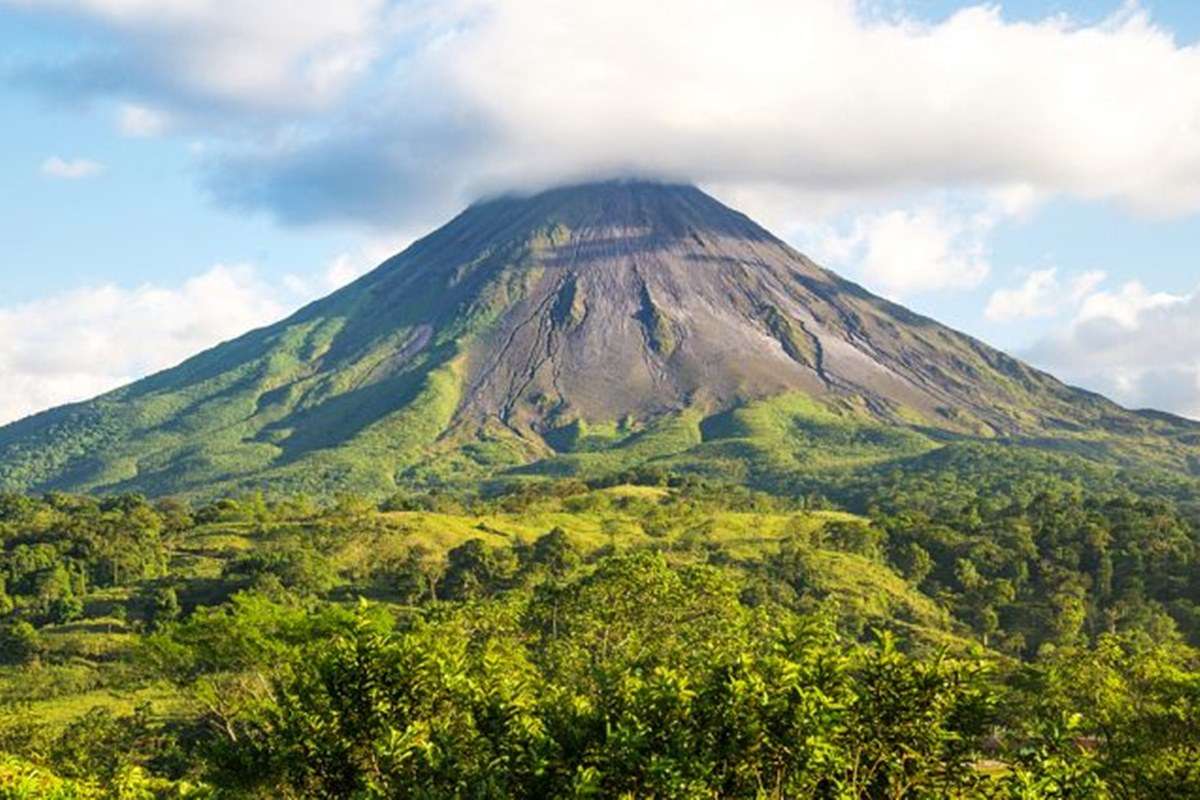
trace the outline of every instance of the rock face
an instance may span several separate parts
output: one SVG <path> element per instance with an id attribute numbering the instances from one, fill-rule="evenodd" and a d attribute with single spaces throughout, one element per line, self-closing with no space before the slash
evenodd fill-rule
<path id="1" fill-rule="evenodd" d="M 1072 389 L 994 349 L 880 298 L 812 263 L 751 220 L 691 186 L 622 181 L 560 188 L 529 197 L 504 197 L 477 204 L 360 280 L 283 321 L 210 350 L 174 368 L 87 403 L 57 409 L 0 429 L 0 488 L 15 490 L 58 488 L 192 492 L 277 484 L 291 488 L 357 487 L 381 491 L 406 479 L 415 465 L 440 459 L 475 475 L 493 474 L 573 448 L 580 428 L 607 429 L 613 443 L 677 414 L 703 419 L 764 399 L 792 394 L 879 423 L 962 436 L 1038 437 L 1098 429 L 1174 435 L 1182 423 L 1127 412 L 1097 396 Z"/>
<path id="2" fill-rule="evenodd" d="M 399 295 L 423 282 L 451 286 L 472 279 L 483 285 L 518 286 L 487 335 L 475 338 L 467 349 L 465 395 L 457 420 L 497 420 L 524 436 L 537 435 L 565 419 L 614 420 L 630 415 L 639 419 L 692 407 L 712 412 L 743 401 L 789 392 L 851 398 L 882 418 L 961 430 L 1018 432 L 1112 408 L 978 342 L 878 298 L 811 262 L 749 219 L 691 186 L 617 182 L 559 189 L 527 199 L 503 199 L 475 206 L 430 238 L 379 271 L 374 292 Z"/>

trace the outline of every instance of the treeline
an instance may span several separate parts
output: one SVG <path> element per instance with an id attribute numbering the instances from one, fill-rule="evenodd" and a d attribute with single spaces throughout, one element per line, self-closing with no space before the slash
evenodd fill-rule
<path id="1" fill-rule="evenodd" d="M 635 518 L 640 529 L 675 549 L 692 543 L 720 562 L 724 543 L 702 535 L 719 512 L 794 513 L 830 505 L 818 496 L 799 501 L 648 471 L 619 477 L 671 489 L 661 497 L 615 497 L 578 481 L 527 483 L 488 494 L 403 493 L 377 503 L 349 495 L 324 504 L 302 496 L 268 501 L 259 494 L 193 505 L 171 500 L 154 503 L 135 495 L 99 499 L 53 494 L 38 498 L 0 495 L 0 618 L 37 627 L 80 619 L 85 598 L 97 590 L 136 586 L 141 594 L 133 618 L 152 626 L 182 611 L 168 564 L 172 548 L 200 527 L 227 524 L 277 531 L 272 542 L 224 565 L 225 593 L 253 587 L 321 596 L 346 580 L 389 587 L 406 603 L 429 597 L 457 600 L 513 585 L 513 578 L 529 557 L 518 541 L 505 551 L 479 539 L 442 553 L 420 547 L 341 577 L 324 556 L 348 532 L 379 524 L 377 511 L 425 511 L 458 515 L 523 514 L 550 509 L 579 514 L 621 513 Z M 988 647 L 1029 658 L 1045 643 L 1068 644 L 1129 628 L 1152 632 L 1160 639 L 1178 631 L 1193 644 L 1200 643 L 1200 527 L 1166 498 L 1145 498 L 1128 493 L 1090 494 L 1066 481 L 1037 493 L 1018 491 L 1002 505 L 985 490 L 958 489 L 953 503 L 929 500 L 935 493 L 920 477 L 880 487 L 864 520 L 801 526 L 780 550 L 828 549 L 854 553 L 888 566 L 951 612 Z M 800 565 L 781 566 L 780 556 L 765 552 L 757 559 L 738 558 L 738 567 L 803 590 Z"/>
<path id="2" fill-rule="evenodd" d="M 171 499 L 154 502 L 135 494 L 98 498 L 53 492 L 40 497 L 0 494 L 0 618 L 8 616 L 25 620 L 36 626 L 67 623 L 81 617 L 83 598 L 96 590 L 144 585 L 148 579 L 169 578 L 167 564 L 172 547 L 199 527 L 224 524 L 273 527 L 302 522 L 318 528 L 322 536 L 306 536 L 266 552 L 258 552 L 230 568 L 231 580 L 276 574 L 288 585 L 311 581 L 314 594 L 332 586 L 331 576 L 309 575 L 321 571 L 312 547 L 313 540 L 336 538 L 347 530 L 358 529 L 375 512 L 418 511 L 468 515 L 496 513 L 517 514 L 548 505 L 581 512 L 602 511 L 612 503 L 591 490 L 623 481 L 674 488 L 668 503 L 625 501 L 622 509 L 636 513 L 649 530 L 666 530 L 681 514 L 693 516 L 708 510 L 769 511 L 797 508 L 791 501 L 736 487 L 722 487 L 677 477 L 659 470 L 641 470 L 588 484 L 577 481 L 539 482 L 495 487 L 488 493 L 402 492 L 380 502 L 345 494 L 325 502 L 302 496 L 266 499 L 261 493 L 197 503 Z"/>

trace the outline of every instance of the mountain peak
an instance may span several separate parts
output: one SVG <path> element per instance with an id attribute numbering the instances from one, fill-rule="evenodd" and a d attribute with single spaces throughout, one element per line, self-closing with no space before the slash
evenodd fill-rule
<path id="1" fill-rule="evenodd" d="M 534 191 L 508 191 L 485 197 L 471 205 L 472 208 L 498 203 L 516 204 L 529 203 L 545 208 L 568 208 L 573 207 L 598 209 L 613 204 L 627 203 L 631 201 L 642 203 L 656 203 L 663 207 L 702 196 L 716 203 L 694 184 L 637 177 L 618 177 L 577 182 L 554 186 Z"/>
<path id="2" fill-rule="evenodd" d="M 548 189 L 532 194 L 507 194 L 485 200 L 471 206 L 464 215 L 469 217 L 491 215 L 511 217 L 540 226 L 558 224 L 574 230 L 620 230 L 637 231 L 665 238 L 678 238 L 700 233 L 771 241 L 774 237 L 743 214 L 726 206 L 693 185 L 634 178 L 623 178 L 575 184 Z"/>
<path id="3" fill-rule="evenodd" d="M 933 446 L 927 435 L 1055 439 L 1097 428 L 1128 433 L 1171 429 L 1165 421 L 1131 414 L 1093 395 L 1074 390 L 986 345 L 891 304 L 817 266 L 748 218 L 693 186 L 644 180 L 610 180 L 479 201 L 357 282 L 281 322 L 205 352 L 177 367 L 85 404 L 55 410 L 0 429 L 0 491 L 57 488 L 145 491 L 156 494 L 268 486 L 321 491 L 334 487 L 385 491 L 408 479 L 465 480 L 530 469 L 575 471 L 670 457 L 673 463 L 776 463 L 781 454 L 756 457 L 753 431 L 767 430 L 772 440 L 792 442 L 816 420 L 853 419 L 884 427 L 838 444 L 855 452 L 892 437 Z"/>

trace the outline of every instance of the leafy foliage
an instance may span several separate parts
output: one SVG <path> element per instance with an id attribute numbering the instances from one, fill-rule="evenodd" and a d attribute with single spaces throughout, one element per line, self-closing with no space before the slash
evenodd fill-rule
<path id="1" fill-rule="evenodd" d="M 0 686 L 0 797 L 288 797 L 962 797 L 1024 798 L 1196 796 L 1200 721 L 1195 516 L 1172 497 L 1089 491 L 1065 479 L 1028 492 L 1017 474 L 987 473 L 986 459 L 962 461 L 942 472 L 897 474 L 868 499 L 869 517 L 829 510 L 819 497 L 787 499 L 654 470 L 586 483 L 525 481 L 479 494 L 408 493 L 390 498 L 382 509 L 349 494 L 328 503 L 253 494 L 196 505 L 124 497 L 92 499 L 60 495 L 0 498 L 1 566 L 5 579 Z M 990 494 L 997 480 L 1011 481 L 1007 503 Z"/>

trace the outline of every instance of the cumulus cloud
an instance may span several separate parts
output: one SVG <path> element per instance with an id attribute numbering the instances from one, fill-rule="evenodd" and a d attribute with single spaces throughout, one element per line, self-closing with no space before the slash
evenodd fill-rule
<path id="1" fill-rule="evenodd" d="M 68 14 L 103 43 L 87 66 L 32 66 L 26 77 L 58 91 L 115 97 L 183 115 L 213 133 L 216 146 L 206 149 L 208 184 L 218 197 L 235 206 L 264 209 L 297 223 L 347 218 L 388 227 L 420 213 L 436 216 L 476 194 L 622 172 L 729 185 L 766 185 L 811 193 L 907 192 L 935 186 L 979 191 L 1016 184 L 1043 193 L 1114 199 L 1147 213 L 1180 214 L 1200 210 L 1200 47 L 1181 45 L 1136 5 L 1126 4 L 1102 23 L 1080 24 L 1061 14 L 1038 22 L 1010 22 L 995 4 L 967 8 L 936 24 L 871 13 L 875 4 L 845 0 L 762 0 L 700 4 L 685 0 L 562 3 L 557 0 L 346 0 L 271 0 L 250 4 L 221 0 L 0 0 L 31 13 Z M 933 220 L 913 209 L 876 222 L 882 232 L 904 228 L 934 248 Z M 983 262 L 959 249 L 954 274 L 979 275 Z"/>
<path id="2" fill-rule="evenodd" d="M 931 198 L 911 197 L 907 206 L 856 209 L 852 199 L 836 195 L 824 199 L 824 213 L 805 213 L 785 204 L 783 208 L 814 222 L 783 228 L 799 246 L 823 264 L 862 279 L 874 289 L 898 299 L 920 292 L 974 289 L 991 274 L 989 238 L 998 226 L 1025 218 L 1041 202 L 1041 196 L 1029 186 L 1015 185 L 995 188 L 978 197 L 955 194 Z M 770 208 L 773 194 L 743 193 L 755 208 Z M 767 212 L 778 219 L 789 211 Z M 833 222 L 819 220 L 833 216 Z"/>
<path id="3" fill-rule="evenodd" d="M 213 345 L 282 318 L 289 311 L 352 280 L 367 269 L 365 259 L 382 254 L 384 250 L 366 249 L 336 259 L 313 277 L 290 276 L 279 284 L 263 280 L 250 265 L 216 265 L 177 286 L 145 285 L 130 287 L 107 284 L 76 290 L 28 303 L 0 308 L 0 425 L 59 404 L 86 399 L 173 365 Z"/>
<path id="4" fill-rule="evenodd" d="M 1114 290 L 1099 289 L 1081 298 L 1071 323 L 1039 341 L 1023 356 L 1069 381 L 1099 391 L 1128 406 L 1155 408 L 1200 419 L 1200 290 L 1185 296 L 1151 291 L 1137 281 L 1130 281 Z"/>
<path id="5" fill-rule="evenodd" d="M 992 293 L 985 309 L 985 316 L 992 321 L 1007 321 L 1056 316 L 1077 307 L 1085 298 L 1100 296 L 1091 294 L 1107 278 L 1103 271 L 1090 271 L 1073 276 L 1065 282 L 1059 279 L 1057 268 L 1032 271 L 1018 288 L 998 289 Z"/>
<path id="6" fill-rule="evenodd" d="M 69 19 L 101 44 L 73 61 L 27 65 L 23 79 L 44 89 L 67 96 L 96 95 L 148 98 L 160 103 L 204 111 L 279 112 L 320 107 L 337 96 L 370 65 L 377 53 L 375 43 L 386 28 L 380 16 L 386 7 L 384 0 L 259 0 L 249 3 L 226 0 L 0 0 L 0 4 L 21 11 Z"/>
<path id="7" fill-rule="evenodd" d="M 870 283 L 895 296 L 916 292 L 952 288 L 971 288 L 980 284 L 991 271 L 985 253 L 984 235 L 991 226 L 986 221 L 962 219 L 933 207 L 921 207 L 911 210 L 894 210 L 860 217 L 855 223 L 850 235 L 826 245 L 833 264 L 857 264 L 857 269 Z"/>
<path id="8" fill-rule="evenodd" d="M 1118 291 L 1099 291 L 1084 297 L 1077 319 L 1077 323 L 1086 323 L 1096 320 L 1109 320 L 1129 330 L 1140 328 L 1143 313 L 1183 303 L 1187 298 L 1163 292 L 1151 292 L 1138 281 L 1130 281 L 1122 286 Z"/>
<path id="9" fill-rule="evenodd" d="M 103 172 L 105 168 L 103 164 L 89 159 L 65 159 L 54 155 L 41 163 L 41 174 L 56 178 L 74 180 L 93 177 Z"/>
<path id="10" fill-rule="evenodd" d="M 43 408 L 86 398 L 172 364 L 203 349 L 281 315 L 283 308 L 271 288 L 257 280 L 252 269 L 245 266 L 217 266 L 175 288 L 149 285 L 128 288 L 109 284 L 78 290 L 22 305 L 0 308 L 0 379 L 6 390 L 0 397 L 0 422 L 8 421 Z"/>
<path id="11" fill-rule="evenodd" d="M 1005 22 L 997 5 L 965 9 L 939 25 L 875 19 L 848 0 L 757 0 L 752 14 L 742 3 L 707 4 L 700 12 L 689 0 L 572 4 L 543 1 L 486 3 L 454 47 L 437 48 L 429 57 L 467 105 L 481 113 L 504 138 L 506 153 L 491 169 L 502 184 L 519 175 L 555 180 L 565 173 L 630 168 L 704 180 L 783 181 L 807 187 L 1024 184 L 1091 197 L 1115 197 L 1145 209 L 1164 212 L 1194 210 L 1200 202 L 1200 80 L 1200 49 L 1182 48 L 1133 7 L 1098 26 L 1082 27 L 1058 16 L 1037 24 Z"/>
<path id="12" fill-rule="evenodd" d="M 982 187 L 1015 183 L 1087 197 L 1114 197 L 1151 212 L 1189 211 L 1199 204 L 1200 138 L 1196 136 L 1200 107 L 1200 57 L 1136 13 L 1099 27 L 1077 28 L 1060 17 L 1037 25 L 1006 23 L 995 8 L 967 9 L 939 26 L 871 21 L 850 2 L 759 0 L 752 15 L 740 4 L 696 5 L 679 0 L 653 3 L 564 4 L 532 1 L 519 3 L 478 3 L 454 36 L 415 55 L 404 78 L 380 97 L 380 118 L 306 138 L 275 142 L 258 154 L 260 184 L 294 186 L 296 164 L 347 162 L 355 172 L 374 171 L 382 188 L 370 206 L 386 215 L 403 212 L 408 186 L 424 192 L 430 174 L 468 192 L 549 183 L 618 171 L 712 182 L 781 183 L 811 191 L 873 191 L 947 185 Z M 443 112 L 410 128 L 405 110 L 424 106 L 433 85 Z M 260 205 L 288 214 L 288 193 L 259 192 Z M 378 140 L 366 167 L 362 147 L 345 148 L 354 136 Z M 328 202 L 334 214 L 352 203 L 339 188 Z"/>
<path id="13" fill-rule="evenodd" d="M 283 286 L 297 297 L 309 300 L 316 299 L 347 285 L 375 268 L 392 256 L 401 251 L 411 242 L 411 238 L 403 235 L 369 240 L 349 252 L 339 254 L 322 270 L 310 275 L 288 274 L 283 279 Z"/>

